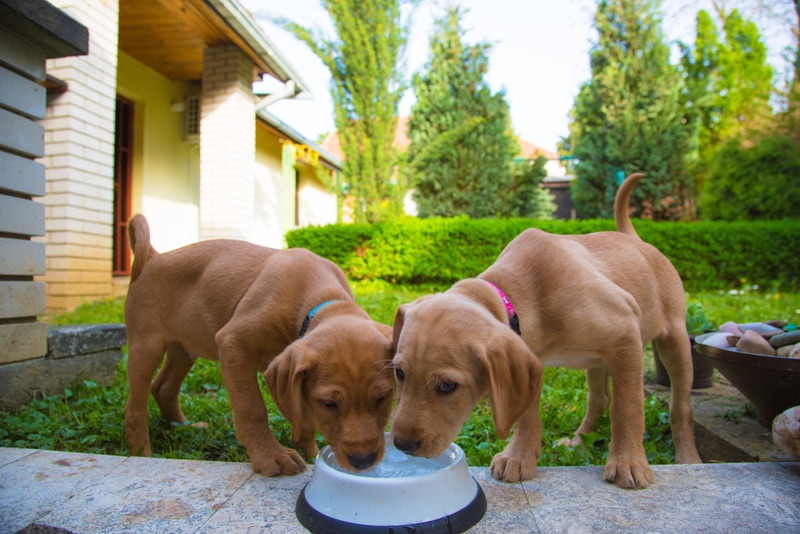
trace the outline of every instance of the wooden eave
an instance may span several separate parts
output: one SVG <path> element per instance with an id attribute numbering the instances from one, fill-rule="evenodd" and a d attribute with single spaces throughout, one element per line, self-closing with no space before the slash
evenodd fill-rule
<path id="1" fill-rule="evenodd" d="M 208 46 L 234 45 L 246 53 L 255 65 L 254 81 L 259 79 L 265 74 L 281 79 L 258 53 L 204 0 L 119 0 L 119 48 L 127 54 L 171 80 L 202 81 L 204 48 Z"/>

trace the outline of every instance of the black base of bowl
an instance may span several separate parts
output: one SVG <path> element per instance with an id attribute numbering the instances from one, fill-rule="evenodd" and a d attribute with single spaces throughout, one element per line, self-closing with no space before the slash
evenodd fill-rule
<path id="1" fill-rule="evenodd" d="M 476 480 L 477 493 L 473 500 L 464 508 L 444 517 L 421 523 L 412 523 L 397 525 L 363 525 L 340 520 L 326 515 L 313 508 L 305 497 L 305 486 L 297 499 L 296 508 L 297 518 L 304 527 L 314 534 L 339 534 L 343 533 L 362 534 L 394 533 L 401 532 L 413 532 L 417 534 L 454 534 L 464 532 L 479 522 L 485 514 L 487 507 L 486 497 L 481 487 Z"/>

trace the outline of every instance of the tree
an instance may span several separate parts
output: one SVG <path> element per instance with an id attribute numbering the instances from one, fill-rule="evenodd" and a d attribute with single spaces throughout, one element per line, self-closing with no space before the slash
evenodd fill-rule
<path id="1" fill-rule="evenodd" d="M 656 219 L 679 219 L 690 215 L 688 183 L 685 160 L 691 149 L 691 130 L 685 125 L 681 97 L 681 80 L 676 67 L 669 63 L 670 48 L 665 44 L 658 10 L 660 5 L 658 0 L 599 0 L 595 16 L 595 26 L 600 36 L 590 52 L 591 78 L 581 88 L 574 104 L 569 138 L 565 144 L 577 159 L 573 197 L 580 217 L 611 217 L 613 201 L 620 178 L 634 172 L 644 172 L 646 177 L 633 193 L 634 212 L 639 216 Z"/>
<path id="2" fill-rule="evenodd" d="M 402 213 L 402 201 L 406 188 L 395 171 L 397 152 L 393 146 L 399 101 L 405 88 L 404 81 L 398 65 L 404 53 L 410 22 L 401 22 L 401 7 L 405 4 L 413 4 L 417 0 L 323 0 L 322 4 L 332 19 L 337 38 L 330 38 L 317 29 L 310 29 L 284 19 L 277 19 L 276 23 L 291 32 L 319 57 L 331 73 L 331 92 L 334 106 L 335 122 L 344 156 L 343 175 L 355 200 L 355 222 L 373 222 Z"/>
<path id="3" fill-rule="evenodd" d="M 708 198 L 703 204 L 703 216 L 708 219 L 737 220 L 751 220 L 799 218 L 800 190 L 797 178 L 800 174 L 800 148 L 787 136 L 777 133 L 770 133 L 752 143 L 743 144 L 739 138 L 732 138 L 721 147 L 712 169 L 714 179 L 708 182 Z"/>
<path id="4" fill-rule="evenodd" d="M 519 161 L 514 161 L 512 165 L 512 186 L 508 192 L 506 204 L 508 216 L 541 219 L 551 219 L 556 209 L 553 196 L 542 187 L 542 180 L 548 174 L 544 167 L 547 162 L 546 157 L 540 156 L 535 159 L 526 159 Z"/>
<path id="5" fill-rule="evenodd" d="M 462 9 L 451 6 L 435 24 L 434 34 L 430 43 L 430 55 L 423 72 L 415 75 L 412 83 L 416 98 L 408 123 L 410 175 L 415 188 L 415 197 L 420 217 L 466 215 L 476 218 L 508 215 L 507 196 L 512 184 L 511 160 L 518 147 L 511 134 L 509 109 L 502 92 L 493 94 L 483 77 L 488 69 L 487 44 L 464 45 L 464 31 L 461 26 Z"/>
<path id="6" fill-rule="evenodd" d="M 717 12 L 722 18 L 723 36 L 722 40 L 709 12 L 700 11 L 697 16 L 697 34 L 693 50 L 682 44 L 681 69 L 684 75 L 687 119 L 696 128 L 697 144 L 697 156 L 691 168 L 701 191 L 701 210 L 706 202 L 717 202 L 708 195 L 719 188 L 707 187 L 717 178 L 713 170 L 722 168 L 717 159 L 728 156 L 718 152 L 733 139 L 732 147 L 745 142 L 751 142 L 766 125 L 773 121 L 769 100 L 772 92 L 772 69 L 767 61 L 767 50 L 754 23 L 744 19 L 736 9 L 729 13 Z"/>

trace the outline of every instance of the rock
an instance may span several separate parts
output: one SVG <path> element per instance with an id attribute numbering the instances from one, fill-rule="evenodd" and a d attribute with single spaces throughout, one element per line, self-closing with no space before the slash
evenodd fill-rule
<path id="1" fill-rule="evenodd" d="M 729 347 L 735 347 L 738 343 L 742 336 L 740 335 L 730 335 L 726 336 L 727 343 Z"/>
<path id="2" fill-rule="evenodd" d="M 706 338 L 704 338 L 703 343 L 705 345 L 711 346 L 724 349 L 728 349 L 732 346 L 728 341 L 728 334 L 720 332 L 715 333 L 711 334 Z"/>
<path id="3" fill-rule="evenodd" d="M 735 322 L 726 322 L 719 327 L 719 331 L 738 336 L 741 336 L 743 333 L 739 327 Z"/>
<path id="4" fill-rule="evenodd" d="M 791 332 L 784 332 L 775 335 L 770 338 L 770 342 L 775 348 L 781 347 L 787 345 L 791 345 L 795 344 L 800 343 L 800 330 L 796 330 Z"/>
<path id="5" fill-rule="evenodd" d="M 777 348 L 776 350 L 777 356 L 784 357 L 789 357 L 792 352 L 798 348 L 800 348 L 800 343 L 795 345 L 785 345 Z"/>
<path id="6" fill-rule="evenodd" d="M 751 331 L 755 331 L 763 337 L 767 339 L 779 334 L 783 333 L 783 329 L 761 322 L 757 322 L 753 323 L 747 323 L 738 325 L 742 332 Z"/>
<path id="7" fill-rule="evenodd" d="M 797 344 L 789 354 L 788 358 L 793 358 L 800 359 L 800 344 Z"/>
<path id="8" fill-rule="evenodd" d="M 754 330 L 747 330 L 737 343 L 736 346 L 739 351 L 745 352 L 753 354 L 758 354 L 772 356 L 776 356 L 776 350 L 770 343 Z"/>
<path id="9" fill-rule="evenodd" d="M 774 444 L 800 461 L 800 406 L 796 406 L 787 410 L 775 417 L 772 426 L 772 435 Z"/>

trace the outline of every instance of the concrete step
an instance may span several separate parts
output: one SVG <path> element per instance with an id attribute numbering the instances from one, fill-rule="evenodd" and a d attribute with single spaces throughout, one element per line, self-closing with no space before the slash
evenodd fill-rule
<path id="1" fill-rule="evenodd" d="M 299 492 L 310 479 L 312 470 L 294 477 L 265 478 L 252 472 L 249 464 L 108 456 L 0 447 L 0 534 L 23 533 L 160 533 L 305 532 L 293 512 Z M 602 480 L 603 467 L 542 467 L 535 480 L 511 485 L 495 481 L 486 468 L 470 468 L 488 498 L 487 514 L 470 532 L 481 533 L 554 532 L 768 532 L 772 534 L 800 532 L 800 461 L 652 466 L 657 480 L 648 490 L 623 490 Z"/>

